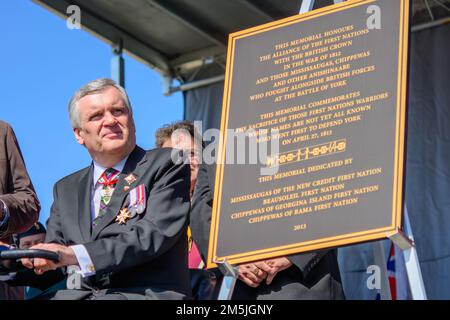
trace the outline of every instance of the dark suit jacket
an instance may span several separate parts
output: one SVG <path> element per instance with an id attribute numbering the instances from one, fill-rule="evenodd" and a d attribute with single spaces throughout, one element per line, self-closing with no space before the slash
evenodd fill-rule
<path id="1" fill-rule="evenodd" d="M 28 174 L 25 165 L 17 140 L 12 128 L 6 122 L 0 121 L 0 198 L 7 206 L 10 213 L 9 222 L 5 228 L 0 229 L 0 241 L 11 243 L 10 235 L 27 231 L 37 220 L 40 209 L 40 205 Z"/>
<path id="2" fill-rule="evenodd" d="M 278 273 L 270 285 L 262 283 L 257 288 L 253 288 L 238 280 L 234 290 L 233 299 L 342 299 L 344 298 L 338 266 L 336 250 L 325 250 L 323 251 L 287 256 L 293 264 L 291 267 Z M 192 201 L 191 218 L 190 224 L 192 232 L 192 236 L 204 258 L 207 256 L 212 209 L 213 196 L 215 173 L 215 167 L 205 164 L 201 164 L 198 175 L 197 182 Z"/>
<path id="3" fill-rule="evenodd" d="M 110 293 L 118 292 L 133 299 L 141 297 L 156 299 L 181 299 L 191 295 L 190 288 L 187 255 L 186 227 L 188 222 L 190 206 L 189 191 L 190 170 L 187 164 L 174 164 L 171 158 L 172 149 L 164 148 L 146 152 L 137 146 L 130 155 L 120 176 L 106 213 L 95 228 L 91 228 L 90 209 L 93 165 L 64 178 L 54 185 L 54 200 L 47 226 L 47 234 L 46 241 L 68 245 L 83 244 L 92 260 L 96 270 L 95 275 L 82 279 L 82 290 L 69 290 L 57 293 L 56 298 L 71 299 L 84 299 L 91 293 L 108 289 Z M 127 206 L 129 202 L 129 191 L 142 184 L 146 186 L 147 206 L 145 211 L 121 225 L 114 221 L 120 209 Z M 123 189 L 128 185 L 124 178 L 132 173 L 136 178 L 127 192 Z"/>

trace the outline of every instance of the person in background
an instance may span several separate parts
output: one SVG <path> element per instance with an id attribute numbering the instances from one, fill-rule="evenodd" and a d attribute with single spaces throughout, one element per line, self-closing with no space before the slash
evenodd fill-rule
<path id="1" fill-rule="evenodd" d="M 9 124 L 0 120 L 0 243 L 9 246 L 12 242 L 12 235 L 24 232 L 30 228 L 38 219 L 40 208 L 40 204 L 29 176 L 24 161 L 17 139 L 13 130 Z M 4 282 L 0 282 L 0 300 L 23 299 L 23 293 L 21 288 L 13 288 L 9 286 Z"/>
<path id="2" fill-rule="evenodd" d="M 191 195 L 193 194 L 197 178 L 197 175 L 199 167 L 199 157 L 201 157 L 202 147 L 202 142 L 200 133 L 195 129 L 194 124 L 190 121 L 185 120 L 166 125 L 158 129 L 155 134 L 156 146 L 158 148 L 176 148 L 185 151 L 185 155 L 187 155 L 190 168 L 190 188 L 189 190 Z"/>
<path id="3" fill-rule="evenodd" d="M 57 273 L 46 273 L 45 275 L 38 278 L 34 277 L 35 281 L 34 285 L 40 286 L 39 288 L 27 286 L 24 289 L 24 300 L 38 299 L 58 290 L 66 288 L 66 277 L 58 282 L 53 279 L 59 280 L 62 277 Z M 36 222 L 28 231 L 17 235 L 19 243 L 19 249 L 28 249 L 45 241 L 46 231 L 45 227 L 40 222 Z M 28 282 L 27 273 L 32 272 L 31 270 L 24 273 L 20 272 L 13 281 L 18 284 L 21 281 Z M 57 282 L 55 285 L 50 286 L 53 282 Z"/>
<path id="4" fill-rule="evenodd" d="M 190 189 L 190 195 L 193 195 L 197 179 L 197 175 L 199 167 L 199 161 L 202 151 L 202 141 L 200 133 L 196 129 L 193 123 L 189 121 L 179 121 L 164 126 L 157 130 L 155 135 L 156 145 L 159 148 L 174 148 L 183 150 L 190 165 L 191 170 Z M 205 264 L 193 237 L 191 227 L 188 227 L 188 247 L 189 253 L 188 260 L 191 278 L 191 286 L 193 293 L 194 299 L 199 300 L 210 300 L 216 298 L 218 289 L 216 272 L 205 270 Z M 191 218 L 190 225 L 197 224 Z"/>
<path id="5" fill-rule="evenodd" d="M 39 222 L 36 222 L 29 230 L 23 233 L 17 235 L 17 236 L 19 243 L 19 249 L 28 249 L 33 246 L 44 242 L 45 241 L 46 231 L 45 227 Z"/>

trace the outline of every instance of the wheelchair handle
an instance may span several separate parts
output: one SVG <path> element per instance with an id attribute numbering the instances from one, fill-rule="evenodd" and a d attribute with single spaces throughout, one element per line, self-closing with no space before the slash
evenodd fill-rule
<path id="1" fill-rule="evenodd" d="M 54 262 L 58 262 L 59 260 L 59 255 L 56 253 L 52 251 L 37 249 L 16 249 L 12 250 L 8 250 L 2 251 L 0 253 L 0 260 L 17 260 L 23 258 L 42 258 L 53 261 Z"/>

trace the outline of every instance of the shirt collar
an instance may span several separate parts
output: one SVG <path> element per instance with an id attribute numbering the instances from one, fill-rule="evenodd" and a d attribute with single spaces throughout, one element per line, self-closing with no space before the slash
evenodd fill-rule
<path id="1" fill-rule="evenodd" d="M 93 161 L 94 167 L 93 177 L 93 181 L 94 187 L 98 180 L 105 170 L 109 169 L 105 167 L 104 167 Z M 128 154 L 126 157 L 112 167 L 113 168 L 118 171 L 121 173 L 129 156 Z"/>

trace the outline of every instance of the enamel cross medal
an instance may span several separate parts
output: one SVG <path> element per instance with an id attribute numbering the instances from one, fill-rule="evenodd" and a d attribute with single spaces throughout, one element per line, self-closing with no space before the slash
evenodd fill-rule
<path id="1" fill-rule="evenodd" d="M 105 188 L 100 190 L 100 192 L 101 200 L 105 203 L 103 204 L 108 205 L 111 199 L 112 194 L 111 189 L 109 185 L 108 184 Z"/>

